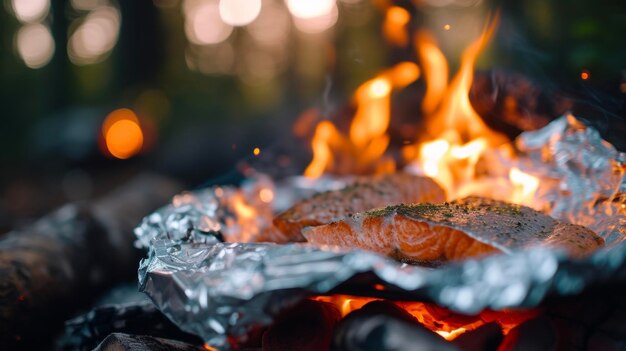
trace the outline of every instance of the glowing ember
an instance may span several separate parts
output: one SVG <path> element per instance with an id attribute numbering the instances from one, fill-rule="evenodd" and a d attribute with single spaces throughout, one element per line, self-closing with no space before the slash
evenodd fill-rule
<path id="1" fill-rule="evenodd" d="M 436 305 L 422 302 L 391 301 L 399 307 L 403 309 L 414 317 L 423 325 L 448 340 L 452 340 L 465 332 L 474 330 L 485 324 L 492 322 L 497 322 L 505 335 L 514 327 L 526 321 L 539 315 L 540 310 L 522 310 L 492 311 L 486 310 L 475 316 L 470 316 L 458 314 Z M 334 304 L 344 317 L 351 312 L 359 309 L 370 302 L 384 299 L 378 298 L 343 295 L 332 295 L 330 296 L 318 296 L 311 298 L 316 301 L 321 301 Z"/>
<path id="2" fill-rule="evenodd" d="M 456 338 L 458 336 L 468 331 L 464 328 L 459 328 L 448 332 L 439 330 L 440 331 L 434 331 L 438 334 L 447 340 L 452 340 Z"/>

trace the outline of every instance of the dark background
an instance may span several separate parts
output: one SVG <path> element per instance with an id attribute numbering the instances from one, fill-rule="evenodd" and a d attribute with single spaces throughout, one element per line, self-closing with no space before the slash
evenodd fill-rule
<path id="1" fill-rule="evenodd" d="M 322 33 L 308 34 L 296 28 L 282 1 L 272 2 L 284 15 L 273 18 L 272 25 L 287 23 L 280 40 L 269 44 L 257 41 L 247 28 L 236 28 L 226 41 L 212 45 L 193 45 L 185 31 L 184 5 L 192 1 L 162 0 L 119 1 L 113 0 L 51 1 L 49 11 L 36 20 L 22 21 L 16 17 L 12 1 L 4 0 L 0 16 L 0 233 L 22 226 L 66 201 L 84 200 L 102 194 L 140 171 L 154 171 L 175 177 L 191 188 L 232 170 L 238 160 L 251 158 L 254 147 L 270 151 L 291 135 L 291 126 L 302 111 L 313 106 L 331 112 L 346 101 L 357 85 L 388 65 L 411 56 L 412 49 L 395 49 L 381 36 L 381 1 L 338 1 L 339 14 L 337 24 Z M 594 118 L 604 133 L 624 119 L 624 99 L 626 92 L 626 4 L 622 1 L 556 0 L 492 1 L 416 1 L 396 1 L 415 14 L 413 26 L 425 26 L 433 31 L 454 67 L 459 52 L 480 29 L 489 10 L 500 6 L 503 14 L 497 36 L 479 63 L 479 69 L 498 67 L 525 75 L 539 84 L 564 93 L 579 101 L 588 118 Z M 90 14 L 104 5 L 115 9 L 121 19 L 114 45 L 89 63 L 72 57 L 68 41 Z M 141 119 L 146 139 L 141 153 L 126 160 L 114 159 L 103 150 L 100 126 L 109 112 L 121 107 L 133 109 Z M 21 28 L 37 23 L 50 29 L 55 48 L 49 62 L 38 68 L 29 68 L 18 51 L 17 35 Z M 442 23 L 451 23 L 451 31 L 443 31 Z M 586 80 L 580 79 L 583 72 L 589 74 Z"/>

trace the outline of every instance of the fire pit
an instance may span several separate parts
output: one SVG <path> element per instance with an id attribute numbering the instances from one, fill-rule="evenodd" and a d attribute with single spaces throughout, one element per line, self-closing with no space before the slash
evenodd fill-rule
<path id="1" fill-rule="evenodd" d="M 474 110 L 469 99 L 474 63 L 498 24 L 496 15 L 479 38 L 464 51 L 458 72 L 448 85 L 446 62 L 427 32 L 418 32 L 415 38 L 421 65 L 402 61 L 356 89 L 354 115 L 345 129 L 327 119 L 318 122 L 312 135 L 313 158 L 302 176 L 270 177 L 257 168 L 246 166 L 242 186 L 216 186 L 175 197 L 170 205 L 146 217 L 136 231 L 139 245 L 149 248 L 149 257 L 142 262 L 139 272 L 140 287 L 168 317 L 185 331 L 201 336 L 206 348 L 325 349 L 409 349 L 422 345 L 424 349 L 530 349 L 574 346 L 595 349 L 624 347 L 626 341 L 619 333 L 625 326 L 624 320 L 611 326 L 612 312 L 587 323 L 585 303 L 597 298 L 615 300 L 615 306 L 625 306 L 621 295 L 604 289 L 624 286 L 626 269 L 624 155 L 569 113 L 536 130 L 524 132 L 511 143 L 505 135 L 490 128 Z M 399 169 L 432 178 L 444 189 L 449 200 L 473 194 L 531 207 L 564 221 L 589 227 L 605 240 L 604 247 L 585 257 L 574 258 L 557 249 L 539 246 L 524 250 L 449 263 L 435 268 L 415 266 L 354 248 L 285 243 L 288 239 L 272 223 L 275 214 L 316 192 L 341 188 L 351 183 L 356 175 L 393 172 Z M 417 135 L 398 141 L 391 125 L 391 96 L 421 76 L 426 80 Z M 566 339 L 582 330 L 586 336 L 574 341 Z"/>

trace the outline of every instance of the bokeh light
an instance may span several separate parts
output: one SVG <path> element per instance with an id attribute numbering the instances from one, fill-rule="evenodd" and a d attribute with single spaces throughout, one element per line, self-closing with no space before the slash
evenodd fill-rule
<path id="1" fill-rule="evenodd" d="M 106 148 L 109 154 L 120 159 L 127 159 L 137 154 L 142 148 L 144 140 L 144 136 L 137 117 L 135 113 L 129 109 L 124 108 L 115 110 L 108 115 L 103 122 L 101 130 L 104 138 Z"/>
<path id="2" fill-rule="evenodd" d="M 246 28 L 247 31 L 254 40 L 263 45 L 272 46 L 278 46 L 287 42 L 290 26 L 290 17 L 289 15 L 282 6 L 273 2 L 264 3 L 259 16 L 255 21 L 249 24 Z"/>
<path id="3" fill-rule="evenodd" d="M 221 17 L 224 22 L 233 26 L 244 26 L 254 21 L 259 15 L 262 5 L 261 0 L 219 0 L 219 12 Z"/>
<path id="4" fill-rule="evenodd" d="M 333 8 L 336 8 L 336 0 L 286 0 L 287 7 L 292 15 L 297 18 L 304 19 L 312 19 L 321 17 L 329 15 L 333 10 Z"/>
<path id="5" fill-rule="evenodd" d="M 44 66 L 52 59 L 55 49 L 55 44 L 50 31 L 45 25 L 37 23 L 38 24 L 29 24 L 20 28 L 16 35 L 16 48 L 19 55 L 26 65 L 30 68 L 36 69 Z"/>
<path id="6" fill-rule="evenodd" d="M 219 3 L 215 0 L 186 0 L 183 7 L 186 19 L 185 24 L 185 30 L 188 40 L 194 44 L 199 45 L 207 45 L 220 43 L 227 39 L 231 34 L 233 30 L 233 26 L 224 22 L 220 16 Z"/>
<path id="7" fill-rule="evenodd" d="M 216 75 L 229 74 L 233 73 L 234 68 L 235 54 L 234 49 L 230 42 L 226 41 L 215 45 L 207 46 L 196 46 L 192 45 L 187 48 L 185 52 L 186 65 L 191 69 L 207 75 Z"/>
<path id="8" fill-rule="evenodd" d="M 331 6 L 329 11 L 322 14 L 318 16 L 312 17 L 301 17 L 294 15 L 294 23 L 297 29 L 303 32 L 312 34 L 316 33 L 320 33 L 330 28 L 336 24 L 338 17 L 338 9 L 335 1 L 331 1 Z M 315 1 L 311 1 L 311 3 L 318 3 Z M 324 0 L 319 2 L 324 2 L 328 0 Z M 313 11 L 309 12 L 313 14 Z"/>
<path id="9" fill-rule="evenodd" d="M 587 70 L 583 70 L 580 75 L 581 79 L 584 80 L 588 80 L 590 77 L 590 72 Z"/>
<path id="10" fill-rule="evenodd" d="M 277 75 L 279 69 L 277 60 L 269 52 L 251 49 L 245 53 L 244 58 L 237 67 L 238 69 L 239 78 L 245 83 L 251 86 L 261 85 L 268 82 Z"/>
<path id="11" fill-rule="evenodd" d="M 483 0 L 425 0 L 425 3 L 431 6 L 436 7 L 456 6 L 459 7 L 475 7 L 481 4 Z"/>
<path id="12" fill-rule="evenodd" d="M 116 44 L 119 32 L 120 22 L 120 17 L 119 10 L 113 7 L 105 6 L 92 10 L 71 35 L 68 44 L 68 54 L 72 62 L 79 65 L 91 64 L 100 62 L 105 59 Z"/>
<path id="13" fill-rule="evenodd" d="M 11 4 L 15 17 L 19 20 L 23 22 L 34 22 L 39 21 L 44 18 L 48 14 L 50 6 L 49 0 L 12 0 Z"/>

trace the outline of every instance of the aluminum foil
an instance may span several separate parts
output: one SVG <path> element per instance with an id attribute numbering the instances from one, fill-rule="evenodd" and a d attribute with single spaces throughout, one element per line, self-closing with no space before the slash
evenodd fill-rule
<path id="1" fill-rule="evenodd" d="M 588 127 L 571 115 L 566 115 L 554 121 L 541 130 L 523 133 L 516 141 L 516 146 L 525 154 L 520 159 L 521 169 L 541 178 L 540 188 L 536 195 L 539 207 L 550 208 L 550 214 L 555 218 L 589 227 L 605 239 L 607 245 L 611 246 L 626 240 L 626 217 L 623 205 L 626 203 L 626 153 L 619 152 L 609 143 L 602 139 L 598 131 Z"/>
<path id="2" fill-rule="evenodd" d="M 149 256 L 141 262 L 139 273 L 140 290 L 146 293 L 160 310 L 184 330 L 199 335 L 209 344 L 218 347 L 228 347 L 228 336 L 243 339 L 250 328 L 271 323 L 273 316 L 307 296 L 334 293 L 390 297 L 405 300 L 429 300 L 462 313 L 473 314 L 487 308 L 496 309 L 537 306 L 548 296 L 572 295 L 592 286 L 626 280 L 626 253 L 624 209 L 624 155 L 602 140 L 597 132 L 566 116 L 539 131 L 524 134 L 516 141 L 525 154 L 520 163 L 543 179 L 552 178 L 560 190 L 540 192 L 541 199 L 555 206 L 554 216 L 585 224 L 593 228 L 605 238 L 608 246 L 585 259 L 573 260 L 556 251 L 541 248 L 449 264 L 435 269 L 406 265 L 369 252 L 295 244 L 241 243 L 255 239 L 281 240 L 279 235 L 271 229 L 272 212 L 312 192 L 344 185 L 348 180 L 327 179 L 312 184 L 296 176 L 277 183 L 259 173 L 239 187 L 214 187 L 175 197 L 171 204 L 146 217 L 135 231 L 138 245 L 149 248 Z M 270 193 L 284 202 L 267 201 Z M 374 288 L 374 284 L 383 284 L 384 292 Z M 257 215 L 249 216 L 248 209 L 255 209 Z"/>

